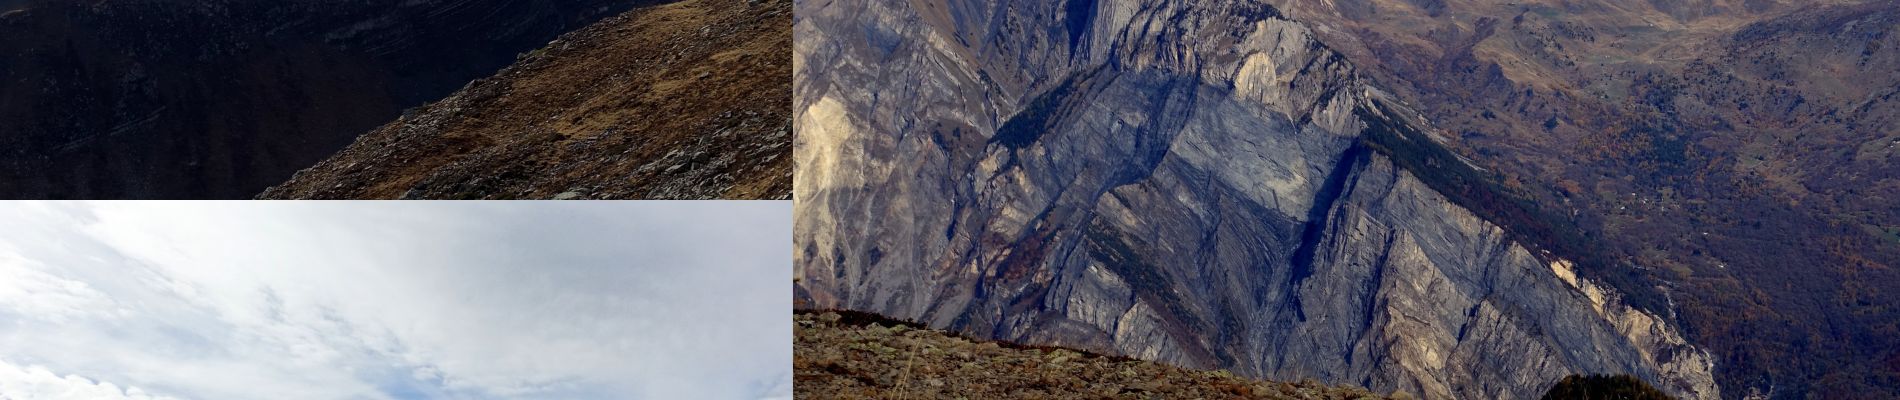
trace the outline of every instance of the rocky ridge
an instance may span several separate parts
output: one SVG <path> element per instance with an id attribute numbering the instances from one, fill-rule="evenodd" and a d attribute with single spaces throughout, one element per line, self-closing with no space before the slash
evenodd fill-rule
<path id="1" fill-rule="evenodd" d="M 1442 150 L 1440 134 L 1424 117 L 1360 77 L 1351 63 L 1319 42 L 1311 30 L 1259 2 L 1132 1 L 835 3 L 798 10 L 795 82 L 797 291 L 810 305 L 872 311 L 985 338 L 1072 347 L 1270 379 L 1306 378 L 1437 398 L 1530 398 L 1568 374 L 1629 373 L 1685 398 L 1714 398 L 1713 357 L 1686 342 L 1667 318 L 1626 304 L 1618 293 L 1574 272 L 1565 260 L 1474 213 L 1439 191 L 1449 171 L 1482 171 Z"/>
<path id="2" fill-rule="evenodd" d="M 544 199 L 788 199 L 791 193 L 790 58 L 790 0 L 690 0 L 635 10 L 566 35 L 529 54 L 491 78 L 477 80 L 455 94 L 415 111 L 364 136 L 341 152 L 262 194 L 261 198 Z"/>

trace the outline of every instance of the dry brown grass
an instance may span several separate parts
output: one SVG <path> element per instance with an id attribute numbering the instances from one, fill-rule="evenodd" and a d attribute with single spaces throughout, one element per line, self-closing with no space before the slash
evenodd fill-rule
<path id="1" fill-rule="evenodd" d="M 1123 357 L 1106 356 L 1072 349 L 975 340 L 952 333 L 923 329 L 915 323 L 893 320 L 872 314 L 847 311 L 814 311 L 795 314 L 797 329 L 794 342 L 796 397 L 802 399 L 1145 399 L 1368 399 L 1387 398 L 1361 389 L 1323 386 L 1314 382 L 1290 383 L 1249 380 L 1221 371 L 1199 371 Z"/>
<path id="2" fill-rule="evenodd" d="M 790 134 L 791 8 L 789 0 L 737 1 L 689 0 L 636 10 L 563 37 L 495 76 L 469 84 L 463 91 L 364 136 L 345 151 L 263 195 L 270 198 L 703 198 L 754 199 L 789 198 L 791 186 Z"/>

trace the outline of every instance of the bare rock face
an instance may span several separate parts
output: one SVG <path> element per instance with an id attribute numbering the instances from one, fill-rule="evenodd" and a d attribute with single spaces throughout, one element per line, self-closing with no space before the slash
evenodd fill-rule
<path id="1" fill-rule="evenodd" d="M 1626 301 L 1649 308 L 1668 302 L 1648 287 L 1663 287 L 1674 300 L 1667 308 L 1689 337 L 1724 361 L 1717 380 L 1731 398 L 1757 393 L 1776 399 L 1900 397 L 1900 329 L 1900 291 L 1870 289 L 1900 287 L 1900 178 L 1900 49 L 1900 2 L 1883 0 L 1465 0 L 1443 2 L 1339 0 L 1268 0 L 1319 33 L 1322 41 L 1354 62 L 1360 72 L 1431 118 L 1463 153 L 1526 188 L 1523 192 L 1547 209 L 1562 210 L 1564 223 L 1602 248 L 1585 253 L 1641 267 L 1606 270 L 1577 256 L 1582 272 L 1624 292 Z"/>
<path id="2" fill-rule="evenodd" d="M 1498 227 L 1447 199 L 1392 156 L 1436 145 L 1427 121 L 1359 77 L 1347 61 L 1315 40 L 1311 31 L 1258 1 L 1131 1 L 909 2 L 846 1 L 797 5 L 794 106 L 799 294 L 812 305 L 872 311 L 989 338 L 1092 349 L 1194 367 L 1218 367 L 1276 381 L 1306 378 L 1437 398 L 1531 398 L 1569 374 L 1629 373 L 1689 399 L 1716 397 L 1710 356 L 1685 342 L 1666 320 L 1624 305 L 1615 293 L 1578 277 L 1563 260 L 1530 251 Z"/>

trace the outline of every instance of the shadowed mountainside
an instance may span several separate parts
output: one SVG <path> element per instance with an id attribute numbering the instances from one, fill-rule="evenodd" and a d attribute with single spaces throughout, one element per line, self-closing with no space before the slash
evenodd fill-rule
<path id="1" fill-rule="evenodd" d="M 1565 378 L 1554 385 L 1541 399 L 1546 400 L 1672 400 L 1676 399 L 1636 378 L 1628 375 L 1607 376 L 1603 375 L 1592 375 L 1586 376 L 1574 375 Z"/>
<path id="2" fill-rule="evenodd" d="M 347 0 L 341 1 L 144 0 L 138 1 L 37 1 L 0 19 L 0 86 L 0 198 L 247 198 L 337 151 L 360 134 L 395 117 L 402 109 L 425 103 L 509 64 L 519 52 L 536 48 L 560 34 L 646 0 L 593 0 L 550 2 L 501 0 Z"/>

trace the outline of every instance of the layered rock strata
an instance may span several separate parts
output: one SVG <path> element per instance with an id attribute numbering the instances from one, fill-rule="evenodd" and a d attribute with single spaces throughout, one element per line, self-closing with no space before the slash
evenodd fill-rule
<path id="1" fill-rule="evenodd" d="M 813 305 L 873 311 L 988 338 L 1078 347 L 1196 367 L 1222 368 L 1276 381 L 1306 378 L 1437 398 L 1534 398 L 1563 376 L 1582 373 L 1630 373 L 1690 399 L 1716 397 L 1708 353 L 1687 344 L 1666 320 L 1622 304 L 1615 293 L 1575 276 L 1562 260 L 1535 252 L 1426 184 L 1392 155 L 1437 147 L 1429 122 L 1357 76 L 1351 64 L 1316 40 L 1311 30 L 1258 2 L 1152 1 L 915 2 L 801 3 L 795 27 L 796 224 L 798 292 Z"/>

